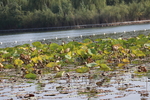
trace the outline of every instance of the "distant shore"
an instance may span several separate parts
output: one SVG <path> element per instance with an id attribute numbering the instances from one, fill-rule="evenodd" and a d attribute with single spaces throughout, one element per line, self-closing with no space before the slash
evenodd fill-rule
<path id="1" fill-rule="evenodd" d="M 34 28 L 20 29 L 14 29 L 4 30 L 0 30 L 0 33 L 4 33 L 19 32 L 29 32 L 44 31 L 52 31 L 61 30 L 76 29 L 88 28 L 101 27 L 116 26 L 126 25 L 141 24 L 150 23 L 150 20 L 142 20 L 138 21 L 131 21 L 121 22 L 109 23 L 95 24 L 80 25 L 70 26 L 55 27 L 50 27 L 38 28 Z"/>

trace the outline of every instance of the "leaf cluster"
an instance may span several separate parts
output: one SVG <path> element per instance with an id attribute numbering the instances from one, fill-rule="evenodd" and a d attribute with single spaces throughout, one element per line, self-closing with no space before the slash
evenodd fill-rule
<path id="1" fill-rule="evenodd" d="M 40 74 L 42 73 L 36 70 L 41 70 L 45 69 L 49 71 L 50 72 L 58 72 L 56 76 L 57 77 L 61 77 L 68 70 L 71 65 L 73 65 L 73 67 L 72 71 L 75 71 L 79 73 L 84 73 L 88 72 L 92 69 L 97 69 L 101 71 L 108 71 L 112 70 L 116 68 L 123 68 L 129 64 L 135 64 L 135 59 L 140 61 L 139 62 L 140 64 L 141 60 L 142 59 L 150 56 L 150 35 L 147 36 L 143 35 L 139 35 L 139 36 L 127 39 L 113 39 L 109 38 L 105 39 L 97 39 L 93 40 L 87 39 L 83 40 L 83 42 L 78 42 L 74 41 L 61 45 L 60 45 L 56 43 L 47 44 L 43 44 L 40 42 L 35 42 L 31 44 L 33 45 L 28 45 L 26 44 L 14 47 L 2 48 L 0 50 L 0 60 L 1 66 L 4 66 L 4 68 L 8 68 L 25 69 L 25 74 Z"/>

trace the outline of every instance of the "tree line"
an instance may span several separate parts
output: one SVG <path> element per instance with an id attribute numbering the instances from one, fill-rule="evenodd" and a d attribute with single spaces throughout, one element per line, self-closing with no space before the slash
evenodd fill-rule
<path id="1" fill-rule="evenodd" d="M 66 26 L 77 25 L 88 24 L 92 24 L 109 23 L 114 22 L 131 21 L 149 19 L 150 17 L 150 0 L 0 0 L 0 28 L 1 30 L 6 29 L 11 29 L 30 28 L 49 27 Z"/>

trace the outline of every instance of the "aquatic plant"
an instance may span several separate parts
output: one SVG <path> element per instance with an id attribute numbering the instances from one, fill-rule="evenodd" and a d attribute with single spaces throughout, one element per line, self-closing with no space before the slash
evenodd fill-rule
<path id="1" fill-rule="evenodd" d="M 130 38 L 128 39 L 113 39 L 109 38 L 103 39 L 97 39 L 93 40 L 89 39 L 86 39 L 81 42 L 72 41 L 68 43 L 63 43 L 62 45 L 56 44 L 58 43 L 43 44 L 40 42 L 33 42 L 32 45 L 25 44 L 19 46 L 0 49 L 0 61 L 2 68 L 15 68 L 19 70 L 23 69 L 22 68 L 26 70 L 25 72 L 30 72 L 28 73 L 24 73 L 25 76 L 27 74 L 26 78 L 32 74 L 38 74 L 40 73 L 36 70 L 41 70 L 50 72 L 56 74 L 55 78 L 58 77 L 62 77 L 65 72 L 74 71 L 77 73 L 86 73 L 93 69 L 97 69 L 100 71 L 111 71 L 117 69 L 122 69 L 126 68 L 127 65 L 132 64 L 142 64 L 143 62 L 144 61 L 140 59 L 145 59 L 144 62 L 149 60 L 147 58 L 150 57 L 150 51 L 149 53 L 150 45 L 150 35 L 147 36 L 143 35 L 138 35 L 140 36 Z M 70 66 L 74 67 L 71 70 Z M 42 74 L 41 71 L 40 74 Z"/>

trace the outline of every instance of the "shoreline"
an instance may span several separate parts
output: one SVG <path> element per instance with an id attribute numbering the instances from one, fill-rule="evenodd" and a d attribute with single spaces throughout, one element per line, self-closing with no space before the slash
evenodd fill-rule
<path id="1" fill-rule="evenodd" d="M 91 28 L 102 27 L 117 26 L 129 25 L 140 24 L 150 23 L 150 20 L 142 20 L 138 21 L 131 21 L 121 22 L 109 23 L 95 24 L 80 25 L 68 26 L 56 27 L 52 27 L 38 28 L 34 28 L 20 29 L 14 29 L 4 30 L 0 30 L 0 33 L 4 33 L 17 32 L 29 32 L 44 31 L 50 31 L 65 30 L 76 29 Z"/>
<path id="2" fill-rule="evenodd" d="M 82 36 L 74 37 L 64 38 L 52 39 L 42 40 L 38 40 L 42 43 L 46 43 L 47 44 L 52 43 L 56 43 L 60 45 L 62 44 L 62 42 L 68 43 L 68 42 L 72 41 L 83 42 L 84 39 L 89 39 L 93 41 L 93 40 L 101 38 L 100 39 L 114 38 L 113 39 L 123 38 L 124 39 L 128 38 L 135 37 L 141 34 L 146 35 L 150 35 L 150 29 L 148 30 L 141 30 L 135 31 L 121 32 L 114 33 L 112 32 L 105 34 L 100 34 L 94 35 L 96 34 L 90 35 L 85 35 L 81 37 Z"/>
<path id="3" fill-rule="evenodd" d="M 52 43 L 56 43 L 60 45 L 62 44 L 62 42 L 68 43 L 68 42 L 72 41 L 83 42 L 84 39 L 89 39 L 94 40 L 99 38 L 104 39 L 111 38 L 115 39 L 120 38 L 126 38 L 135 37 L 141 34 L 146 35 L 150 35 L 150 29 L 148 30 L 142 30 L 136 31 L 120 32 L 115 33 L 111 32 L 106 34 L 100 34 L 94 35 L 96 34 L 90 35 L 83 35 L 82 37 L 80 36 L 65 38 L 50 39 L 42 40 L 44 39 L 32 41 L 25 41 L 14 43 L 16 42 L 6 43 L 0 44 L 0 48 L 14 47 L 20 45 L 27 44 L 32 45 L 32 43 L 38 41 L 44 44 L 46 43 L 47 44 Z"/>

